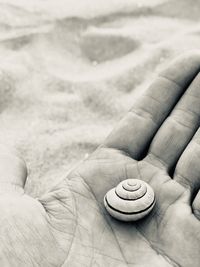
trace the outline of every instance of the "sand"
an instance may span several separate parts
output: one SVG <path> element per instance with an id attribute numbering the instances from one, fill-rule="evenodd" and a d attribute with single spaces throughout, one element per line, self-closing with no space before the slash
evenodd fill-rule
<path id="1" fill-rule="evenodd" d="M 119 120 L 130 108 L 137 97 L 149 84 L 159 71 L 172 59 L 185 51 L 200 48 L 200 1 L 185 0 L 175 1 L 168 1 L 94 0 L 85 0 L 79 1 L 73 0 L 51 1 L 37 0 L 0 0 L 0 123 L 0 142 L 10 147 L 15 147 L 27 163 L 29 175 L 26 186 L 26 191 L 33 196 L 39 196 L 49 189 L 52 185 L 65 177 L 69 170 L 90 153 L 102 142 Z"/>

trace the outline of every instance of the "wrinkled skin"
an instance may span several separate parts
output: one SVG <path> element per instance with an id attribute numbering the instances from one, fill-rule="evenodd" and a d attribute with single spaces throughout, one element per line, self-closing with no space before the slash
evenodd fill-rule
<path id="1" fill-rule="evenodd" d="M 198 73 L 200 69 L 200 54 L 195 52 L 183 56 L 175 61 L 164 71 L 159 76 L 140 98 L 136 100 L 131 111 L 120 122 L 103 144 L 92 155 L 69 174 L 67 178 L 40 199 L 34 199 L 24 193 L 23 188 L 26 178 L 26 169 L 23 161 L 13 154 L 8 152 L 2 152 L 0 171 L 1 175 L 0 198 L 0 266 L 37 266 L 48 267 L 52 266 L 83 267 L 95 266 L 136 267 L 170 267 L 174 266 L 191 267 L 200 267 L 200 195 L 199 191 L 200 185 L 200 131 L 198 131 L 200 118 L 200 77 Z M 146 181 L 153 187 L 156 197 L 156 205 L 153 210 L 146 218 L 134 223 L 124 223 L 111 218 L 104 209 L 103 198 L 106 192 L 121 181 L 128 178 L 137 178 Z M 13 163 L 12 169 L 9 165 L 11 159 Z"/>

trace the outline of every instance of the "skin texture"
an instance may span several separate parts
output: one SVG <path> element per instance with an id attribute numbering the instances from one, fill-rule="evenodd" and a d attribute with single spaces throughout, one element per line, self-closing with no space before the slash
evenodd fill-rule
<path id="1" fill-rule="evenodd" d="M 119 123 L 102 145 L 86 160 L 82 163 L 54 188 L 40 199 L 34 199 L 25 194 L 23 190 L 27 174 L 24 162 L 13 153 L 1 149 L 0 184 L 0 266 L 82 267 L 96 266 L 135 267 L 196 267 L 200 266 L 200 195 L 199 191 L 200 185 L 200 131 L 198 131 L 200 118 L 200 75 L 198 75 L 200 68 L 200 53 L 193 52 L 175 60 L 152 84 L 140 98 L 134 104 L 132 109 Z M 141 179 L 149 183 L 155 192 L 157 202 L 152 212 L 146 218 L 134 223 L 123 223 L 110 217 L 103 206 L 103 198 L 106 192 L 123 180 L 129 178 Z M 9 165 L 12 160 L 12 166 Z"/>

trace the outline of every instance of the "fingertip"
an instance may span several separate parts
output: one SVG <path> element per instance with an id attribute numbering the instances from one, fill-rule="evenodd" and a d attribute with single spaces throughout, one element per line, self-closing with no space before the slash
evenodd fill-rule
<path id="1" fill-rule="evenodd" d="M 26 164 L 23 158 L 21 156 L 20 157 L 16 151 L 12 149 L 8 149 L 8 148 L 0 144 L 0 187 L 3 188 L 6 184 L 6 187 L 11 186 L 17 187 L 24 188 L 26 181 L 28 173 Z"/>
<path id="2" fill-rule="evenodd" d="M 194 78 L 198 73 L 200 70 L 200 50 L 191 50 L 184 53 L 172 60 L 168 67 L 163 70 L 160 74 L 161 77 L 164 77 L 174 82 L 180 86 L 185 86 L 186 88 L 189 84 Z"/>
<path id="3" fill-rule="evenodd" d="M 193 202 L 192 206 L 194 215 L 200 220 L 200 192 L 199 190 Z"/>

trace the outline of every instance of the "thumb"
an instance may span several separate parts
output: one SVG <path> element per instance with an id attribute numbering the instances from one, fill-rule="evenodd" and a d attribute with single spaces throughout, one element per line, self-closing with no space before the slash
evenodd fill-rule
<path id="1" fill-rule="evenodd" d="M 9 150 L 9 149 L 2 145 L 0 145 L 0 194 L 4 193 L 13 192 L 19 193 L 19 194 L 24 192 L 24 188 L 27 176 L 27 169 L 25 161 L 13 150 Z"/>

